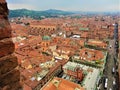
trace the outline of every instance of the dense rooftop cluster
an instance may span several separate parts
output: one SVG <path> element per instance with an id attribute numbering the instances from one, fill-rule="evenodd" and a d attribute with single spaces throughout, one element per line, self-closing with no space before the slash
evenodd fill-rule
<path id="1" fill-rule="evenodd" d="M 21 74 L 22 79 L 21 81 L 23 85 L 24 90 L 38 90 L 42 87 L 42 90 L 48 90 L 48 88 L 52 88 L 52 90 L 56 88 L 60 89 L 63 87 L 59 86 L 63 84 L 64 82 L 66 88 L 71 87 L 66 85 L 72 84 L 74 88 L 69 90 L 80 90 L 81 86 L 83 90 L 86 88 L 86 89 L 91 88 L 87 86 L 87 84 L 91 84 L 90 83 L 92 79 L 89 80 L 90 76 L 91 78 L 93 77 L 97 78 L 99 75 L 99 73 L 103 72 L 103 71 L 107 56 L 107 52 L 106 52 L 108 45 L 108 40 L 112 38 L 114 33 L 114 28 L 111 22 L 109 21 L 116 22 L 109 16 L 104 16 L 104 20 L 101 16 L 96 17 L 92 17 L 86 18 L 86 17 L 78 19 L 76 18 L 47 18 L 40 20 L 36 20 L 29 18 L 24 17 L 22 18 L 14 18 L 10 19 L 11 25 L 13 29 L 12 33 L 13 37 L 13 41 L 15 44 L 15 55 L 18 57 L 19 67 Z M 70 82 L 78 83 L 82 83 L 78 85 L 80 88 L 77 88 L 76 89 L 76 85 Z M 95 82 L 97 81 L 94 81 L 92 86 L 90 87 L 95 89 Z M 52 77 L 56 77 L 51 81 L 49 82 L 49 81 Z M 63 79 L 71 80 L 69 82 Z M 78 64 L 74 64 L 73 62 L 80 63 Z M 49 83 L 47 84 L 49 85 L 45 85 L 48 81 Z M 91 76 L 88 75 L 91 73 Z M 69 65 L 67 64 L 72 63 Z M 91 67 L 86 67 L 89 66 Z M 98 68 L 100 69 L 95 69 Z M 55 80 L 55 85 L 54 83 Z"/>
<path id="2" fill-rule="evenodd" d="M 36 20 L 31 18 L 25 17 L 10 18 L 10 23 L 9 25 L 7 14 L 8 16 L 8 12 L 7 5 L 5 0 L 1 0 L 0 3 L 0 90 L 22 90 L 37 90 L 64 90 L 65 88 L 71 90 L 90 90 L 90 89 L 94 90 L 99 87 L 99 80 L 102 76 L 105 71 L 106 64 L 108 56 L 108 48 L 110 48 L 113 46 L 109 46 L 109 40 L 113 39 L 114 35 L 114 27 L 112 24 L 116 22 L 117 16 L 97 16 L 77 18 L 73 18 L 69 16 L 56 18 L 45 18 L 41 20 Z M 20 83 L 22 86 L 21 88 Z M 120 73 L 120 68 L 119 71 Z"/>

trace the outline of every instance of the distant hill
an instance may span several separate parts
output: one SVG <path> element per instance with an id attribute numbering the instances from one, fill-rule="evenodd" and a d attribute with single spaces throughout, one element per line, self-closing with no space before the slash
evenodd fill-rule
<path id="1" fill-rule="evenodd" d="M 9 17 L 11 18 L 16 17 L 29 16 L 33 18 L 40 18 L 41 16 L 50 17 L 54 17 L 60 15 L 70 15 L 75 13 L 66 11 L 59 10 L 51 9 L 43 11 L 38 11 L 23 9 L 18 9 L 16 10 L 10 10 Z"/>
<path id="2" fill-rule="evenodd" d="M 51 9 L 43 11 L 39 11 L 24 9 L 18 9 L 14 10 L 10 10 L 9 17 L 9 18 L 18 17 L 28 16 L 33 18 L 36 19 L 41 19 L 41 16 L 50 17 L 58 17 L 60 15 L 75 15 L 73 16 L 78 15 L 85 15 L 89 16 L 98 15 L 118 15 L 120 12 L 98 12 L 100 11 L 96 12 L 92 12 L 88 11 L 89 12 L 85 11 L 87 12 L 83 11 L 65 11 L 53 9 Z"/>

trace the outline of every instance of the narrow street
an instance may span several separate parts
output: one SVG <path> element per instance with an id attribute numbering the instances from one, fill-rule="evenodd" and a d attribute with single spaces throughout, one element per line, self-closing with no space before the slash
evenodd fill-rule
<path id="1" fill-rule="evenodd" d="M 114 80 L 116 82 L 115 78 L 116 76 L 116 72 L 114 73 L 112 73 L 112 69 L 116 67 L 115 64 L 116 66 L 116 62 L 114 58 L 115 58 L 115 53 L 116 55 L 115 50 L 114 46 L 115 48 L 114 44 L 115 46 L 114 42 L 116 41 L 112 40 L 108 43 L 110 44 L 108 45 L 112 47 L 108 47 L 108 58 L 105 66 L 104 73 L 102 74 L 104 74 L 102 82 L 102 88 L 99 90 L 117 90 L 116 85 L 117 84 L 113 85 Z M 105 87 L 105 79 L 108 78 L 107 87 L 106 89 Z"/>

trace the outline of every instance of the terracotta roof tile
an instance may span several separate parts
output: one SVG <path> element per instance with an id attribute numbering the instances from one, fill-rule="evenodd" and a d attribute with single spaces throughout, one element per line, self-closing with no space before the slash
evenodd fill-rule
<path id="1" fill-rule="evenodd" d="M 66 89 L 67 90 L 75 90 L 77 87 L 77 90 L 84 90 L 84 88 L 74 83 L 64 79 L 55 77 L 52 81 L 48 83 L 49 84 L 45 86 L 42 90 L 56 90 L 57 89 L 62 90 Z"/>

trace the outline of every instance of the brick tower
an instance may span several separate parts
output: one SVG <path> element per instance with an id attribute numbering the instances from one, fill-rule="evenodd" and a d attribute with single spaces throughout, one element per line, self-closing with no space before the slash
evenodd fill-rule
<path id="1" fill-rule="evenodd" d="M 5 0 L 0 0 L 0 90 L 19 90 L 20 86 L 19 82 L 20 80 L 20 74 L 19 70 L 17 70 L 18 63 L 17 58 L 17 57 L 13 55 L 14 49 L 14 44 L 11 39 L 11 29 L 8 19 L 8 15 L 9 11 L 7 7 L 7 4 Z"/>

